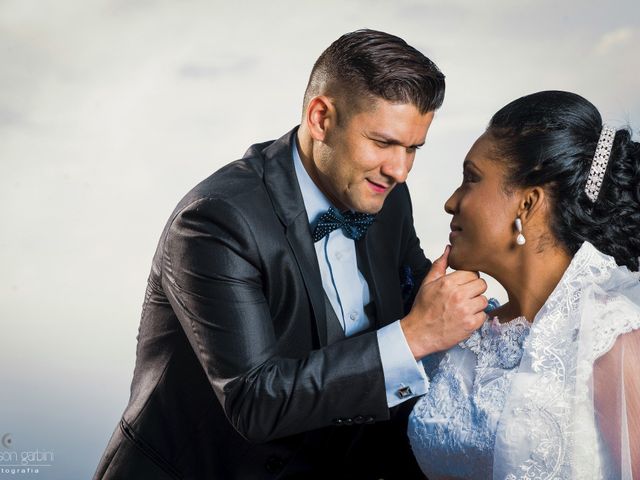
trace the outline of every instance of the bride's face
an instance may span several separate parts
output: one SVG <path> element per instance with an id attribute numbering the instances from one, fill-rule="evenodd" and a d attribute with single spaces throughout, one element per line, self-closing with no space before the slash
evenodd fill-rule
<path id="1" fill-rule="evenodd" d="M 445 203 L 445 211 L 452 215 L 450 240 L 451 248 L 449 256 L 449 263 L 452 268 L 474 271 L 481 271 L 491 275 L 501 270 L 508 252 L 516 248 L 516 237 L 515 222 L 518 206 L 518 195 L 514 192 L 509 192 L 504 188 L 505 170 L 503 162 L 495 159 L 497 154 L 494 150 L 492 137 L 486 134 L 478 138 L 468 153 L 463 164 L 463 178 L 462 183 Z"/>

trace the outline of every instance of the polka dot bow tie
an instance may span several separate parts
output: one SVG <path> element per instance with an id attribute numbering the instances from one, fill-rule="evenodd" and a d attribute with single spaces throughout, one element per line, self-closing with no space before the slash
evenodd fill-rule
<path id="1" fill-rule="evenodd" d="M 321 215 L 313 231 L 312 236 L 314 243 L 328 235 L 334 230 L 341 228 L 346 237 L 354 240 L 358 240 L 364 236 L 368 228 L 374 221 L 375 215 L 371 214 L 346 212 L 342 213 L 338 211 L 334 208 L 330 207 L 327 212 Z"/>

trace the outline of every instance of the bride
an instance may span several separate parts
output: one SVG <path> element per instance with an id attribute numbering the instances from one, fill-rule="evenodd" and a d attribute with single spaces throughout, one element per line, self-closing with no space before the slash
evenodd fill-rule
<path id="1" fill-rule="evenodd" d="M 423 362 L 431 380 L 428 393 L 418 401 L 410 417 L 408 433 L 416 459 L 430 480 L 439 478 L 550 479 L 640 479 L 640 276 L 637 272 L 640 252 L 640 144 L 632 141 L 630 132 L 604 126 L 596 108 L 582 97 L 568 92 L 545 91 L 517 99 L 494 115 L 485 133 L 474 143 L 463 164 L 463 183 L 446 202 L 445 209 L 452 217 L 448 263 L 455 269 L 482 271 L 498 280 L 507 291 L 509 302 L 491 311 L 485 324 L 464 342 L 446 352 L 429 357 Z"/>

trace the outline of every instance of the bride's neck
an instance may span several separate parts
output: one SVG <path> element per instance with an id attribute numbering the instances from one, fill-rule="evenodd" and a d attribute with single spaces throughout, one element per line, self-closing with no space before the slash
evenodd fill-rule
<path id="1" fill-rule="evenodd" d="M 570 263 L 571 257 L 561 248 L 548 246 L 540 251 L 533 245 L 527 245 L 527 248 L 518 248 L 512 266 L 502 275 L 495 276 L 497 281 L 504 287 L 508 295 L 509 303 L 505 305 L 498 315 L 501 321 L 507 320 L 523 315 L 528 321 L 532 322 L 535 316 L 542 307 L 559 282 Z"/>

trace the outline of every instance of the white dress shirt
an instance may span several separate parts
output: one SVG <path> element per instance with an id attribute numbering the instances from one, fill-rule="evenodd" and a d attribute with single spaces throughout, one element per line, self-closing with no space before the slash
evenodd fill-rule
<path id="1" fill-rule="evenodd" d="M 370 294 L 367 282 L 357 266 L 355 242 L 344 235 L 341 229 L 337 229 L 314 244 L 319 266 L 324 290 L 347 337 L 369 328 L 371 323 L 363 309 L 370 301 Z M 421 362 L 416 362 L 406 341 L 398 320 L 376 331 L 385 381 L 388 407 L 392 407 L 412 397 L 426 393 L 428 386 L 428 380 Z M 314 225 L 318 217 L 327 211 L 331 204 L 310 177 L 302 163 L 296 143 L 292 149 L 296 173 L 310 225 Z"/>

